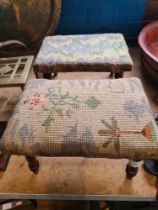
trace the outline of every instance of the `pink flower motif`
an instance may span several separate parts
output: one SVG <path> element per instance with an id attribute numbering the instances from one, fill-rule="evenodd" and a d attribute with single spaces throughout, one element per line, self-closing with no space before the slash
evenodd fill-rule
<path id="1" fill-rule="evenodd" d="M 30 109 L 39 109 L 40 108 L 47 103 L 48 100 L 44 94 L 36 93 L 35 95 L 31 97 L 27 100 L 24 102 Z"/>

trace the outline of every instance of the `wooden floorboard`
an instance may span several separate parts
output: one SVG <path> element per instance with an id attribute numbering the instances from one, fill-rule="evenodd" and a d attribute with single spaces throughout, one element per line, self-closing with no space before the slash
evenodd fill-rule
<path id="1" fill-rule="evenodd" d="M 101 196 L 120 196 L 129 197 L 133 196 L 138 197 L 142 196 L 142 200 L 146 197 L 155 197 L 156 191 L 156 178 L 146 173 L 141 166 L 138 175 L 132 180 L 126 179 L 125 173 L 125 169 L 127 160 L 120 160 L 98 159 L 74 158 L 39 158 L 40 166 L 40 170 L 38 175 L 35 175 L 30 172 L 25 161 L 24 157 L 12 156 L 10 163 L 6 172 L 4 173 L 0 173 L 0 195 L 7 193 L 16 195 L 21 193 L 26 195 L 33 194 L 39 199 L 46 198 L 55 199 L 55 195 L 60 195 L 60 200 L 64 199 L 63 195 L 67 194 L 68 195 L 86 196 L 93 195 L 94 197 L 98 195 Z M 28 198 L 27 195 L 23 197 Z"/>

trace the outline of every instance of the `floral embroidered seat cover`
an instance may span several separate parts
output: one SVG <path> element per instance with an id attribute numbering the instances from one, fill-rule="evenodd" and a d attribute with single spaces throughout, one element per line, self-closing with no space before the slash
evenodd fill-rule
<path id="1" fill-rule="evenodd" d="M 25 155 L 54 156 L 72 156 L 95 157 L 120 158 L 153 159 L 158 159 L 158 132 L 156 124 L 152 116 L 148 101 L 139 78 L 128 78 L 127 79 L 109 80 L 47 80 L 41 79 L 29 81 L 17 105 L 0 142 L 0 150 L 14 154 Z"/>
<path id="2" fill-rule="evenodd" d="M 50 73 L 54 72 L 67 71 L 110 71 L 114 73 L 119 73 L 132 70 L 133 63 L 129 53 L 128 48 L 123 35 L 115 33 L 116 34 L 104 34 L 82 35 L 67 35 L 47 36 L 44 40 L 41 47 L 39 52 L 35 60 L 34 66 L 37 71 L 41 71 L 45 73 Z"/>

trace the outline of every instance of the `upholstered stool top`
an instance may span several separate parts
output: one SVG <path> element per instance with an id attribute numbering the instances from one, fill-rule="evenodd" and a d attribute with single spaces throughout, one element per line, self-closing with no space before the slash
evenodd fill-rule
<path id="1" fill-rule="evenodd" d="M 45 67 L 60 67 L 57 71 L 71 71 L 70 67 L 78 65 L 77 71 L 107 71 L 113 68 L 113 72 L 117 67 L 121 71 L 131 71 L 133 63 L 129 54 L 127 45 L 122 34 L 96 34 L 94 35 L 67 35 L 49 36 L 45 38 L 38 54 L 35 61 L 35 66 L 40 67 L 39 70 L 42 70 L 42 66 Z M 47 69 L 47 71 L 52 71 L 55 69 Z M 88 69 L 84 67 L 88 65 Z"/>
<path id="2" fill-rule="evenodd" d="M 126 158 L 149 159 L 158 159 L 158 132 L 156 124 L 151 114 L 148 101 L 143 89 L 140 81 L 136 78 L 128 78 L 130 79 L 107 80 L 55 80 L 51 81 L 47 80 L 33 80 L 29 81 L 17 105 L 0 142 L 0 150 L 10 152 L 15 154 L 30 155 L 55 156 L 74 156 L 97 157 Z"/>

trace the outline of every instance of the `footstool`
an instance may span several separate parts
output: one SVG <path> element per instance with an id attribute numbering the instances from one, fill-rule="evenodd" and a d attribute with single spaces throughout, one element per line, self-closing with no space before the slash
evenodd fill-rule
<path id="1" fill-rule="evenodd" d="M 147 98 L 145 94 L 140 80 L 136 78 L 114 80 L 110 79 L 104 80 L 48 80 L 44 79 L 32 80 L 28 82 L 18 104 L 17 105 L 12 116 L 9 121 L 6 129 L 0 141 L 0 150 L 9 153 L 19 155 L 26 155 L 30 169 L 35 172 L 38 172 L 38 163 L 34 156 L 71 156 L 101 158 L 113 158 L 117 159 L 124 158 L 130 159 L 130 163 L 127 166 L 127 174 L 133 176 L 137 173 L 138 166 L 137 161 L 148 159 L 158 159 L 158 133 L 157 126 L 152 115 Z"/>
<path id="2" fill-rule="evenodd" d="M 122 34 L 96 34 L 94 35 L 67 35 L 49 36 L 45 38 L 37 56 L 35 60 L 34 66 L 34 70 L 37 77 L 39 72 L 42 72 L 44 78 L 49 79 L 51 78 L 51 74 L 57 75 L 58 72 L 74 72 L 78 71 L 99 72 L 111 72 L 111 77 L 114 73 L 116 78 L 123 77 L 123 73 L 126 71 L 131 71 L 132 69 L 133 63 L 129 54 L 127 45 Z"/>

